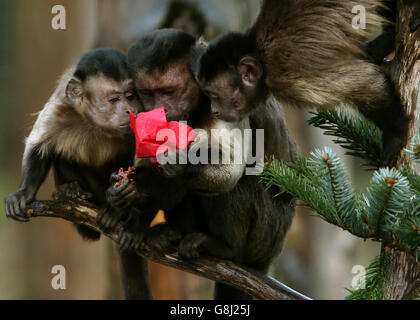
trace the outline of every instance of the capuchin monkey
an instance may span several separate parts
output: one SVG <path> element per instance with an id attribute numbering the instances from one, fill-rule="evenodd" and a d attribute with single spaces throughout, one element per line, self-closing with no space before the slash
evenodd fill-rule
<path id="1" fill-rule="evenodd" d="M 87 198 L 101 208 L 99 216 L 113 209 L 107 205 L 105 192 L 109 184 L 109 175 L 120 167 L 126 167 L 132 164 L 135 150 L 134 137 L 130 129 L 129 112 L 137 113 L 142 109 L 127 67 L 126 57 L 122 52 L 112 49 L 96 49 L 85 54 L 75 66 L 66 71 L 59 81 L 56 89 L 40 113 L 26 142 L 23 158 L 23 176 L 19 189 L 5 198 L 6 216 L 21 222 L 30 221 L 25 211 L 25 207 L 34 200 L 38 190 L 45 179 L 51 166 L 53 167 L 56 186 L 67 196 L 73 198 Z M 146 264 L 140 257 L 124 253 L 120 255 L 125 293 L 127 298 L 144 298 L 150 294 L 141 270 Z M 80 225 L 76 225 L 79 232 L 85 239 L 98 240 L 101 233 Z"/>
<path id="2" fill-rule="evenodd" d="M 229 121 L 234 121 L 258 112 L 258 107 L 264 104 L 270 94 L 285 105 L 309 108 L 333 108 L 343 104 L 357 108 L 365 117 L 373 122 L 382 130 L 383 142 L 382 163 L 393 166 L 406 139 L 409 118 L 404 112 L 398 95 L 388 77 L 375 62 L 382 53 L 370 50 L 374 57 L 368 57 L 364 52 L 368 43 L 384 25 L 384 19 L 377 13 L 385 1 L 369 0 L 289 0 L 285 1 L 265 0 L 255 24 L 247 32 L 224 34 L 212 41 L 199 58 L 195 67 L 195 76 L 201 88 L 211 101 L 211 112 L 213 117 Z M 366 8 L 366 29 L 357 29 L 352 26 L 352 19 L 356 16 L 351 11 L 356 5 Z M 389 50 L 389 36 L 385 36 L 387 44 L 383 50 Z"/>
<path id="3" fill-rule="evenodd" d="M 156 167 L 147 159 L 137 159 L 136 164 L 135 184 L 127 181 L 116 187 L 115 183 L 118 179 L 118 174 L 114 174 L 111 178 L 112 187 L 108 191 L 108 200 L 115 208 L 124 209 L 130 207 L 135 193 L 136 202 L 141 208 L 143 220 L 143 224 L 133 223 L 130 217 L 137 214 L 131 214 L 115 219 L 115 212 L 110 212 L 109 217 L 100 222 L 101 229 L 105 231 L 113 230 L 122 219 L 127 229 L 133 229 L 132 235 L 136 238 L 130 239 L 129 233 L 123 232 L 118 239 L 120 248 L 128 250 L 134 240 L 138 243 L 147 230 L 149 244 L 155 247 L 168 247 L 168 238 L 173 238 L 175 243 L 180 239 L 168 225 L 160 225 L 148 230 L 151 221 L 159 209 L 166 210 L 166 216 L 174 217 L 183 210 L 183 220 L 195 221 L 190 209 L 191 205 L 186 192 L 191 189 L 204 194 L 209 194 L 229 191 L 234 187 L 242 175 L 245 167 L 244 163 L 237 164 L 203 165 L 188 166 L 181 164 L 171 164 Z M 207 128 L 208 134 L 211 128 L 222 127 L 229 129 L 237 128 L 241 130 L 249 127 L 248 119 L 232 123 L 211 119 L 209 111 L 209 100 L 200 91 L 191 73 L 189 65 L 190 53 L 195 44 L 195 38 L 182 31 L 173 29 L 162 29 L 148 34 L 135 43 L 128 51 L 128 62 L 137 91 L 146 112 L 165 105 L 167 121 L 187 121 L 190 126 L 197 128 Z M 187 223 L 183 223 L 182 229 L 186 229 Z M 171 213 L 172 209 L 176 209 L 176 213 Z M 180 206 L 187 207 L 180 211 Z M 198 147 L 198 142 L 194 144 Z M 143 228 L 143 232 L 138 231 Z"/>
<path id="4" fill-rule="evenodd" d="M 242 162 L 238 165 L 216 164 L 192 164 L 180 165 L 166 164 L 156 169 L 162 172 L 147 170 L 143 167 L 137 167 L 135 181 L 127 181 L 118 187 L 112 185 L 108 191 L 108 201 L 118 208 L 118 204 L 133 205 L 132 214 L 146 215 L 151 202 L 155 202 L 155 209 L 169 205 L 169 210 L 165 212 L 167 223 L 153 227 L 148 230 L 142 229 L 137 232 L 145 234 L 136 240 L 136 231 L 132 229 L 120 236 L 127 249 L 136 247 L 140 238 L 156 249 L 164 253 L 178 249 L 179 254 L 186 259 L 195 259 L 202 255 L 207 255 L 232 260 L 239 264 L 252 268 L 265 274 L 271 262 L 281 250 L 295 210 L 290 205 L 291 198 L 286 195 L 274 197 L 280 190 L 273 188 L 265 191 L 265 186 L 259 182 L 259 177 L 254 175 L 245 175 L 246 163 Z M 268 101 L 266 107 L 257 115 L 230 122 L 212 118 L 209 112 L 209 102 L 202 93 L 193 78 L 190 67 L 190 60 L 194 60 L 196 50 L 201 50 L 201 45 L 195 45 L 195 39 L 182 31 L 164 29 L 156 31 L 138 41 L 128 52 L 128 62 L 133 71 L 133 77 L 137 91 L 147 110 L 165 105 L 169 120 L 188 120 L 188 124 L 195 128 L 199 127 L 208 132 L 213 128 L 243 129 L 264 129 L 264 154 L 256 161 L 260 163 L 264 161 L 264 156 L 275 156 L 280 160 L 291 161 L 295 158 L 294 145 L 288 134 L 281 106 L 273 99 Z M 221 283 L 216 283 L 215 292 L 215 299 L 250 299 L 249 295 Z M 182 167 L 172 178 L 180 187 L 169 189 L 173 185 L 163 183 L 160 188 L 150 189 L 150 185 L 164 180 L 166 167 Z M 256 148 L 254 136 L 253 141 L 245 140 L 244 155 L 249 155 Z M 150 175 L 144 184 L 145 171 Z M 192 142 L 199 144 L 202 139 Z"/>

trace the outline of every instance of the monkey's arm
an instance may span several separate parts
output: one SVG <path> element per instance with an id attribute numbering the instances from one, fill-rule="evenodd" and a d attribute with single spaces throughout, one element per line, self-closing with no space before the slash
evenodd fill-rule
<path id="1" fill-rule="evenodd" d="M 35 148 L 31 148 L 26 152 L 25 150 L 25 156 L 23 162 L 23 175 L 19 189 L 15 192 L 7 196 L 5 199 L 6 216 L 19 221 L 29 221 L 29 217 L 26 215 L 25 210 L 26 205 L 33 201 L 40 187 L 47 175 L 52 161 L 47 157 L 42 157 Z"/>

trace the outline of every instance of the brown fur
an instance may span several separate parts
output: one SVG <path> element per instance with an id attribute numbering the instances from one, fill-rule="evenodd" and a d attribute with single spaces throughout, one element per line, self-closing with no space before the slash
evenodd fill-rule
<path id="1" fill-rule="evenodd" d="M 71 68 L 62 75 L 56 90 L 39 114 L 37 119 L 29 136 L 26 140 L 26 144 L 23 162 L 27 157 L 29 152 L 34 148 L 40 152 L 43 157 L 50 155 L 60 155 L 67 159 L 74 161 L 80 165 L 86 165 L 98 167 L 112 160 L 116 155 L 124 153 L 130 153 L 133 147 L 122 134 L 120 137 L 110 133 L 87 120 L 83 110 L 77 110 L 66 100 L 65 93 L 66 86 L 75 69 Z"/>
<path id="2" fill-rule="evenodd" d="M 372 107 L 375 100 L 382 94 L 386 94 L 386 83 L 385 76 L 377 66 L 365 60 L 362 45 L 374 37 L 385 21 L 376 12 L 377 8 L 384 7 L 381 1 L 367 0 L 291 0 L 287 1 L 265 0 L 260 14 L 254 26 L 258 51 L 257 54 L 265 66 L 266 84 L 280 101 L 284 101 L 292 105 L 315 107 L 333 107 L 342 103 L 353 105 L 360 102 Z M 357 5 L 361 5 L 366 8 L 366 30 L 354 29 L 351 23 L 355 15 L 351 9 Z"/>

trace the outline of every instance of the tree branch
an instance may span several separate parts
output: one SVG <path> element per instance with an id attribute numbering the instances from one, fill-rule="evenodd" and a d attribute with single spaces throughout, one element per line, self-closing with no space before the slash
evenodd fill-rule
<path id="1" fill-rule="evenodd" d="M 309 298 L 291 289 L 269 276 L 261 275 L 254 271 L 239 266 L 231 262 L 213 258 L 202 258 L 189 262 L 182 259 L 176 254 L 168 254 L 162 255 L 154 251 L 143 243 L 137 253 L 143 257 L 152 261 L 201 276 L 209 279 L 227 284 L 243 291 L 258 299 L 271 300 L 310 300 Z M 31 217 L 53 217 L 60 218 L 89 227 L 104 234 L 116 242 L 119 229 L 112 233 L 104 233 L 100 231 L 96 223 L 97 209 L 94 205 L 82 200 L 56 199 L 58 200 L 40 201 L 36 201 L 30 204 L 26 210 L 27 214 Z"/>

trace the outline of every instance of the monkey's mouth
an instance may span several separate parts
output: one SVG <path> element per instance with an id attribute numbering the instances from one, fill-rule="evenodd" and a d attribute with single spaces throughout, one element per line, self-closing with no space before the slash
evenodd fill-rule
<path id="1" fill-rule="evenodd" d="M 119 128 L 123 129 L 127 129 L 130 128 L 130 123 L 129 122 L 124 124 L 119 125 Z"/>

